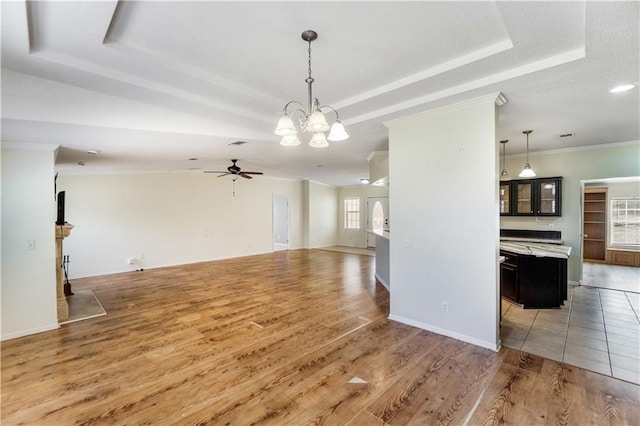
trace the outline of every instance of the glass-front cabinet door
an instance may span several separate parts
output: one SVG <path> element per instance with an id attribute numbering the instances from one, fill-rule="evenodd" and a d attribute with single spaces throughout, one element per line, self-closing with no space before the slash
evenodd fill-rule
<path id="1" fill-rule="evenodd" d="M 515 185 L 514 194 L 516 201 L 515 206 L 516 208 L 514 213 L 517 215 L 531 215 L 534 213 L 533 202 L 534 198 L 533 197 L 534 186 L 532 181 L 519 181 L 511 183 Z"/>
<path id="2" fill-rule="evenodd" d="M 537 187 L 537 215 L 560 216 L 560 204 L 561 200 L 560 193 L 560 179 L 541 179 L 536 181 Z"/>
<path id="3" fill-rule="evenodd" d="M 510 193 L 510 186 L 509 182 L 500 183 L 500 215 L 511 215 L 511 208 L 510 204 L 511 200 Z"/>

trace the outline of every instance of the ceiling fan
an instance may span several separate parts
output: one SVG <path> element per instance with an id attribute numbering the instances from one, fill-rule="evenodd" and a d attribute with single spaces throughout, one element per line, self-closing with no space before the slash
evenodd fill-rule
<path id="1" fill-rule="evenodd" d="M 224 171 L 204 171 L 204 173 L 222 173 L 217 177 L 221 177 L 225 176 L 230 175 L 234 181 L 239 177 L 242 177 L 248 179 L 252 179 L 252 175 L 263 175 L 263 172 L 246 171 L 242 171 L 240 167 L 236 165 L 237 159 L 232 159 L 232 165 L 228 167 L 226 172 Z"/>

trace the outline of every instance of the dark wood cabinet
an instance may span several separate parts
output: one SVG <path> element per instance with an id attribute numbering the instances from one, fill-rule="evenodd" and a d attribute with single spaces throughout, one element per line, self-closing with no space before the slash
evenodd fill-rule
<path id="1" fill-rule="evenodd" d="M 523 181 L 511 181 L 512 189 L 512 197 L 514 200 L 514 204 L 513 215 L 528 215 L 526 216 L 534 215 L 534 181 L 530 180 Z"/>
<path id="2" fill-rule="evenodd" d="M 525 180 L 516 180 L 500 182 L 500 214 L 503 216 L 561 216 L 561 195 L 562 177 L 554 177 L 552 178 L 545 178 Z M 509 196 L 505 195 L 507 184 L 509 188 Z M 509 202 L 508 208 L 504 205 Z"/>
<path id="3" fill-rule="evenodd" d="M 510 301 L 520 304 L 525 308 L 549 308 L 560 307 L 567 298 L 567 259 L 551 257 L 541 257 L 530 255 L 517 254 L 501 250 L 500 254 L 506 257 L 500 268 L 500 281 L 501 296 Z"/>
<path id="4" fill-rule="evenodd" d="M 511 215 L 511 185 L 507 180 L 506 182 L 501 182 L 499 187 L 500 197 L 500 215 Z"/>
<path id="5" fill-rule="evenodd" d="M 500 270 L 501 296 L 509 300 L 518 303 L 518 266 L 517 255 L 503 253 L 500 254 L 505 257 L 505 261 L 501 263 Z"/>
<path id="6" fill-rule="evenodd" d="M 547 178 L 543 179 L 539 179 L 535 181 L 535 198 L 536 216 L 560 216 L 561 208 L 561 186 L 562 178 Z"/>

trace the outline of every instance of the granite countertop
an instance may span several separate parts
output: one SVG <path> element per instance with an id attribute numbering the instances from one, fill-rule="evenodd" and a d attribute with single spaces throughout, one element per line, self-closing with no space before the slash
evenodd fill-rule
<path id="1" fill-rule="evenodd" d="M 503 240 L 500 241 L 500 250 L 502 250 L 518 254 L 531 255 L 542 257 L 551 257 L 568 259 L 571 252 L 571 247 L 557 244 L 522 241 L 515 241 L 511 239 L 507 241 Z"/>

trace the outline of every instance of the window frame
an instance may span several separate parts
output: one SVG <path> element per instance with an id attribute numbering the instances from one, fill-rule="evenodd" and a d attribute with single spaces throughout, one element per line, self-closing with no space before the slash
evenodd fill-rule
<path id="1" fill-rule="evenodd" d="M 611 197 L 609 201 L 608 212 L 608 229 L 609 239 L 608 246 L 612 248 L 627 248 L 636 250 L 640 250 L 640 238 L 634 242 L 616 242 L 614 239 L 614 227 L 616 223 L 622 223 L 626 225 L 634 222 L 627 219 L 614 219 L 614 205 L 619 202 L 624 201 L 625 203 L 625 208 L 621 210 L 626 212 L 630 211 L 640 210 L 640 205 L 636 208 L 631 208 L 627 205 L 629 201 L 635 201 L 640 203 L 640 197 Z M 624 216 L 628 217 L 628 213 Z M 619 214 L 615 216 L 619 217 Z M 616 208 L 615 210 L 620 210 Z"/>
<path id="2" fill-rule="evenodd" d="M 361 230 L 361 217 L 360 219 L 361 211 L 360 207 L 361 203 L 359 197 L 345 197 L 343 203 L 344 210 L 343 219 L 343 230 Z M 353 209 L 353 206 L 349 206 L 350 202 L 355 202 L 357 209 Z M 353 223 L 355 220 L 355 224 Z"/>

